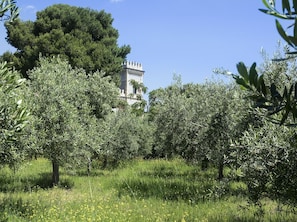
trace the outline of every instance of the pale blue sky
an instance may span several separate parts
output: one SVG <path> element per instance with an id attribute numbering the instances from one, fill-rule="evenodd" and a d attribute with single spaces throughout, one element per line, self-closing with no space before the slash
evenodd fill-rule
<path id="1" fill-rule="evenodd" d="M 142 63 L 145 70 L 144 84 L 148 87 L 149 91 L 161 87 L 165 87 L 172 83 L 173 74 L 180 74 L 184 83 L 201 83 L 213 76 L 213 68 L 223 67 L 236 73 L 236 64 L 243 60 L 248 66 L 253 62 L 261 63 L 263 61 L 260 53 L 261 47 L 271 54 L 276 50 L 277 42 L 280 38 L 275 28 L 274 18 L 263 14 L 257 10 L 263 7 L 261 0 L 216 0 L 212 1 L 192 0 L 78 0 L 42 0 L 16 0 L 21 10 L 20 14 L 21 20 L 35 20 L 36 12 L 42 10 L 48 6 L 59 3 L 91 8 L 97 10 L 104 10 L 112 15 L 114 19 L 113 26 L 119 31 L 120 37 L 118 41 L 119 45 L 127 44 L 131 46 L 132 50 L 127 59 Z M 5 41 L 6 33 L 2 23 L 0 29 L 0 54 L 7 50 L 13 51 Z"/>

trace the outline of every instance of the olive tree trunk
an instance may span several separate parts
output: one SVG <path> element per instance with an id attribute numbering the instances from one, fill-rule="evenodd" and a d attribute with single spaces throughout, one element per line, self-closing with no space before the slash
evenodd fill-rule
<path id="1" fill-rule="evenodd" d="M 53 186 L 55 186 L 59 184 L 59 165 L 56 161 L 52 161 L 52 170 L 53 168 L 52 175 L 52 182 Z"/>

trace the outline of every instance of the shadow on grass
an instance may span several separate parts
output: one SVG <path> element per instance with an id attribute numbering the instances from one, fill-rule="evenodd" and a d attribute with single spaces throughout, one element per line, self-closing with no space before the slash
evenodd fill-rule
<path id="1" fill-rule="evenodd" d="M 214 189 L 214 184 L 211 182 L 207 182 L 193 183 L 191 184 L 185 181 L 179 180 L 167 180 L 156 178 L 155 179 L 151 178 L 152 179 L 129 179 L 122 182 L 118 187 L 119 196 L 127 194 L 133 197 L 140 198 L 148 198 L 152 197 L 167 200 L 176 201 L 183 200 L 191 203 L 195 203 L 199 201 L 204 201 L 214 197 L 212 194 L 212 190 Z"/>
<path id="2" fill-rule="evenodd" d="M 2 199 L 0 199 L 0 222 L 8 222 L 9 220 L 8 214 L 15 215 L 19 217 L 26 218 L 27 218 L 34 214 L 34 210 L 32 206 L 29 201 L 24 201 L 22 198 L 6 197 Z"/>
<path id="3" fill-rule="evenodd" d="M 212 171 L 206 172 L 191 170 L 182 171 L 173 167 L 155 166 L 139 173 L 135 176 L 122 179 L 117 186 L 119 196 L 126 195 L 138 198 L 148 198 L 152 197 L 166 200 L 177 201 L 182 200 L 191 203 L 195 203 L 203 201 L 220 199 L 225 196 L 229 191 L 229 184 L 223 181 L 224 182 L 217 181 L 215 175 Z"/>
<path id="4" fill-rule="evenodd" d="M 106 173 L 97 170 L 93 170 L 89 172 L 88 172 L 84 170 L 79 170 L 81 171 L 78 171 L 74 174 L 77 176 L 88 177 L 86 176 L 94 177 L 98 177 L 106 175 L 104 174 Z"/>
<path id="5" fill-rule="evenodd" d="M 138 169 L 136 174 L 125 177 L 118 181 L 116 187 L 117 188 L 119 197 L 123 195 L 128 195 L 135 198 L 148 198 L 152 197 L 166 200 L 177 201 L 182 200 L 189 203 L 195 203 L 210 200 L 218 200 L 230 196 L 237 196 L 244 195 L 245 190 L 242 187 L 227 179 L 220 181 L 216 180 L 217 174 L 216 169 L 210 169 L 206 171 L 201 170 L 198 168 L 183 168 L 172 165 L 163 163 L 159 164 L 153 165 L 144 169 Z"/>
<path id="6" fill-rule="evenodd" d="M 24 191 L 29 191 L 29 192 L 40 189 L 49 189 L 53 187 L 52 180 L 52 174 L 50 173 L 40 173 L 38 177 L 34 177 L 27 180 L 28 184 L 27 189 L 28 187 L 28 189 Z M 73 188 L 74 184 L 74 182 L 69 179 L 67 179 L 61 178 L 58 187 L 61 188 L 65 189 L 69 189 Z"/>
<path id="7" fill-rule="evenodd" d="M 49 189 L 53 187 L 52 180 L 51 181 L 52 174 L 50 173 L 40 173 L 36 175 L 32 176 L 24 177 L 19 177 L 15 174 L 10 174 L 6 173 L 1 175 L 0 184 L 0 192 L 8 193 L 9 192 L 30 192 L 35 191 L 39 189 Z M 71 180 L 67 179 L 61 179 L 60 182 L 59 187 L 62 188 L 67 189 L 71 189 L 74 185 L 74 184 Z"/>

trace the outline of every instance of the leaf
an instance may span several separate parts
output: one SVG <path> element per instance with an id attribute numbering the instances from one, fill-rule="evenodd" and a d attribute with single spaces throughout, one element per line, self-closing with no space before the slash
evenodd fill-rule
<path id="1" fill-rule="evenodd" d="M 294 47 L 291 42 L 289 38 L 286 34 L 284 30 L 278 20 L 276 20 L 276 26 L 278 31 L 281 36 L 290 46 Z"/>
<path id="2" fill-rule="evenodd" d="M 282 98 L 280 94 L 277 90 L 276 86 L 273 82 L 270 87 L 271 95 L 273 99 L 273 100 L 277 100 L 280 101 Z"/>
<path id="3" fill-rule="evenodd" d="M 271 107 L 271 109 L 269 110 L 268 108 L 268 111 L 270 111 L 268 114 L 269 115 L 273 115 L 278 113 L 283 110 L 284 107 L 282 106 L 277 106 L 273 105 L 269 107 Z"/>
<path id="4" fill-rule="evenodd" d="M 293 0 L 293 7 L 295 11 L 296 14 L 297 6 L 297 0 Z"/>
<path id="5" fill-rule="evenodd" d="M 285 113 L 284 113 L 282 118 L 280 122 L 280 125 L 283 125 L 287 119 L 288 117 L 289 112 L 290 114 L 290 106 L 287 107 L 286 105 Z"/>
<path id="6" fill-rule="evenodd" d="M 297 51 L 292 51 L 294 52 L 287 52 L 286 54 L 292 55 L 296 55 L 297 53 Z M 285 59 L 283 60 L 288 60 L 286 59 Z"/>
<path id="7" fill-rule="evenodd" d="M 267 88 L 265 84 L 263 75 L 262 74 L 259 78 L 258 82 L 259 86 L 258 85 L 257 89 L 260 88 L 261 89 L 261 93 L 266 97 L 267 93 L 266 87 Z"/>
<path id="8" fill-rule="evenodd" d="M 258 10 L 266 14 L 269 14 L 270 11 L 266 9 L 260 9 Z"/>
<path id="9" fill-rule="evenodd" d="M 283 96 L 283 98 L 287 98 L 288 97 L 288 93 L 287 88 L 285 85 Z"/>
<path id="10" fill-rule="evenodd" d="M 267 104 L 267 99 L 265 97 L 259 96 L 252 96 L 248 97 L 252 99 L 252 101 L 255 101 L 255 106 L 259 108 L 265 108 L 267 107 L 266 102 Z"/>
<path id="11" fill-rule="evenodd" d="M 295 18 L 294 27 L 294 36 L 296 42 L 297 40 L 297 18 Z M 297 44 L 293 43 L 296 45 L 297 45 Z"/>
<path id="12" fill-rule="evenodd" d="M 21 105 L 22 101 L 22 99 L 21 99 L 17 101 L 17 105 Z"/>
<path id="13" fill-rule="evenodd" d="M 292 84 L 289 91 L 289 96 L 291 97 L 293 91 L 294 85 L 295 84 Z"/>
<path id="14" fill-rule="evenodd" d="M 297 100 L 297 83 L 295 83 L 294 90 L 294 99 Z"/>
<path id="15" fill-rule="evenodd" d="M 238 75 L 237 78 L 235 78 L 236 83 L 243 87 L 244 88 L 249 90 L 253 90 L 251 88 L 244 79 L 239 77 Z"/>
<path id="16" fill-rule="evenodd" d="M 250 84 L 254 85 L 257 89 L 258 87 L 257 88 L 258 83 L 258 74 L 256 70 L 256 63 L 253 63 L 249 71 L 249 80 Z"/>
<path id="17" fill-rule="evenodd" d="M 293 117 L 293 121 L 295 122 L 297 115 L 296 103 L 296 101 L 292 107 L 292 110 L 291 110 Z"/>
<path id="18" fill-rule="evenodd" d="M 23 108 L 20 113 L 19 116 L 20 119 L 23 119 L 28 113 L 26 109 L 24 108 Z"/>
<path id="19" fill-rule="evenodd" d="M 242 62 L 241 62 L 237 64 L 237 69 L 239 73 L 243 78 L 245 81 L 245 82 L 249 82 L 249 77 L 247 69 L 244 63 Z"/>
<path id="20" fill-rule="evenodd" d="M 290 41 L 294 46 L 294 47 L 297 46 L 297 37 L 296 39 L 297 35 L 296 37 L 294 36 L 295 37 L 291 36 L 288 36 L 288 37 Z M 295 29 L 294 30 L 295 32 Z M 295 33 L 294 34 L 295 36 Z"/>
<path id="21" fill-rule="evenodd" d="M 271 61 L 279 62 L 286 61 L 290 58 L 280 58 L 278 59 L 272 59 Z M 289 54 L 288 52 L 287 54 Z"/>
<path id="22" fill-rule="evenodd" d="M 289 1 L 290 0 L 282 0 L 282 9 L 284 14 L 286 9 L 287 11 L 291 16 L 291 7 Z"/>
<path id="23" fill-rule="evenodd" d="M 263 4 L 269 9 L 272 9 L 272 7 L 266 0 L 262 0 Z"/>
<path id="24" fill-rule="evenodd" d="M 278 18 L 285 19 L 287 19 L 292 20 L 292 16 L 289 16 L 285 14 L 281 14 L 276 11 L 267 11 L 266 14 L 274 16 Z"/>

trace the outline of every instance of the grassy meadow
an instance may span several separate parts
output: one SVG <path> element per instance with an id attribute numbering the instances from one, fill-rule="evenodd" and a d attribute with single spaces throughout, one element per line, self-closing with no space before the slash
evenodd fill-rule
<path id="1" fill-rule="evenodd" d="M 85 169 L 75 171 L 62 169 L 61 176 L 61 186 L 52 188 L 49 186 L 51 177 L 51 164 L 46 160 L 41 158 L 27 163 L 15 172 L 7 168 L 0 169 L 0 221 L 56 221 L 135 221 L 224 221 L 297 221 L 297 216 L 292 209 L 281 207 L 269 200 L 264 201 L 263 211 L 248 205 L 245 186 L 242 182 L 217 182 L 216 177 L 216 170 L 202 171 L 196 167 L 187 165 L 181 160 L 176 159 L 171 161 L 159 160 L 139 160 L 131 162 L 114 170 L 93 169 L 91 175 L 87 175 Z"/>

